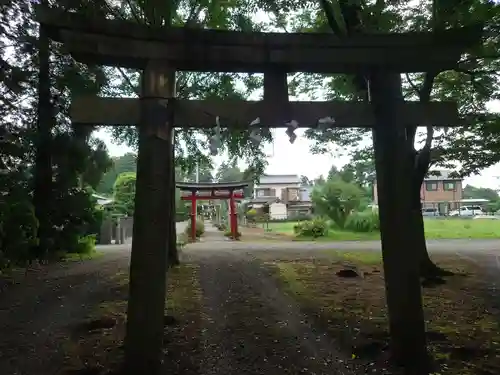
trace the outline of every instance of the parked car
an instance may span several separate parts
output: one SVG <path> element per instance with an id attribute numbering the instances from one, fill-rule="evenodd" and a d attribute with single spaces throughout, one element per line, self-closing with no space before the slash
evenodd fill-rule
<path id="1" fill-rule="evenodd" d="M 463 206 L 458 210 L 456 210 L 450 211 L 449 216 L 460 216 L 469 217 L 479 215 L 484 215 L 486 214 L 480 206 L 475 205 L 473 206 Z"/>
<path id="2" fill-rule="evenodd" d="M 426 217 L 431 216 L 440 216 L 439 210 L 436 208 L 423 208 L 422 211 L 422 216 Z"/>

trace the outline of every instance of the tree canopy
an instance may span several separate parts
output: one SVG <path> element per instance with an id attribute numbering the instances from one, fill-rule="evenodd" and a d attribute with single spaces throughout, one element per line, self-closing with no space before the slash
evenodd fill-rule
<path id="1" fill-rule="evenodd" d="M 490 201 L 494 202 L 499 200 L 499 196 L 497 191 L 489 188 L 485 188 L 477 187 L 470 185 L 466 185 L 463 190 L 463 198 L 468 199 L 486 199 Z"/>
<path id="2" fill-rule="evenodd" d="M 114 184 L 113 189 L 113 193 L 114 203 L 117 211 L 127 216 L 133 216 L 135 203 L 136 179 L 136 172 L 122 172 L 117 178 Z"/>
<path id="3" fill-rule="evenodd" d="M 96 193 L 108 194 L 112 194 L 114 185 L 117 178 L 120 174 L 127 172 L 136 172 L 137 166 L 137 156 L 133 153 L 127 153 L 121 156 L 111 158 L 113 166 L 103 175 L 101 180 L 99 184 L 96 188 Z"/>

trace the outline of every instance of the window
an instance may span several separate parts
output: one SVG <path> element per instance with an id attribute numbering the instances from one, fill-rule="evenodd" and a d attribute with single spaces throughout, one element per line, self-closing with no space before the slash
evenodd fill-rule
<path id="1" fill-rule="evenodd" d="M 257 189 L 257 197 L 274 197 L 276 193 L 275 189 L 263 188 L 265 189 Z"/>
<path id="2" fill-rule="evenodd" d="M 426 191 L 436 191 L 438 190 L 438 186 L 437 182 L 426 182 Z"/>
<path id="3" fill-rule="evenodd" d="M 454 181 L 444 181 L 443 184 L 443 190 L 446 191 L 456 191 L 456 182 Z"/>

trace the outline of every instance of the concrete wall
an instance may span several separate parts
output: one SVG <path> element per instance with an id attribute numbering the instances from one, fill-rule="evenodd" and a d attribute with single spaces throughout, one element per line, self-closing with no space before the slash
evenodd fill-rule
<path id="1" fill-rule="evenodd" d="M 111 218 L 104 220 L 101 226 L 101 230 L 99 238 L 99 244 L 105 245 L 113 243 L 117 244 L 124 243 L 128 239 L 132 237 L 133 229 L 133 217 L 128 217 L 126 218 L 120 218 L 118 224 L 115 224 Z"/>
<path id="2" fill-rule="evenodd" d="M 286 204 L 280 203 L 273 203 L 269 206 L 270 212 L 270 218 L 273 219 L 282 219 L 287 217 L 287 208 Z"/>

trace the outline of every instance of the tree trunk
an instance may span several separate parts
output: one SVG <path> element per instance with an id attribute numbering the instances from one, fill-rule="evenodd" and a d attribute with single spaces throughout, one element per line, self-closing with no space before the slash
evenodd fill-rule
<path id="1" fill-rule="evenodd" d="M 423 166 L 420 162 L 415 163 L 414 176 L 411 187 L 412 221 L 412 229 L 414 232 L 412 236 L 418 256 L 419 268 L 419 273 L 422 278 L 433 278 L 441 276 L 452 275 L 453 273 L 445 270 L 437 266 L 431 259 L 429 255 L 426 243 L 424 220 L 423 221 L 421 198 L 420 194 L 425 175 L 428 169 L 428 162 L 426 158 L 422 158 Z"/>
<path id="2" fill-rule="evenodd" d="M 421 207 L 420 194 L 420 184 L 418 190 L 415 190 L 414 185 L 412 188 L 412 214 L 411 212 L 412 220 L 412 228 L 414 232 L 412 237 L 417 251 L 419 262 L 419 272 L 421 277 L 428 277 L 428 272 L 435 268 L 437 268 L 429 257 L 426 244 L 425 230 Z"/>
<path id="3" fill-rule="evenodd" d="M 417 254 L 413 237 L 411 213 L 412 209 L 411 201 L 412 161 L 411 155 L 408 151 L 406 133 L 400 123 L 401 119 L 396 116 L 396 106 L 403 101 L 400 75 L 394 73 L 374 72 L 370 79 L 371 97 L 376 123 L 373 133 L 377 176 L 382 247 L 387 301 L 391 339 L 391 351 L 394 361 L 410 372 L 425 374 L 428 367 L 428 359 L 426 347 L 425 329 Z"/>
<path id="4" fill-rule="evenodd" d="M 38 99 L 38 115 L 36 128 L 37 132 L 36 137 L 36 149 L 34 179 L 34 191 L 33 200 L 35 212 L 39 225 L 37 235 L 39 242 L 33 255 L 38 259 L 44 259 L 50 247 L 51 225 L 52 175 L 51 138 L 52 140 L 51 130 L 53 117 L 52 98 L 50 90 L 50 66 L 49 62 L 50 54 L 50 43 L 46 28 L 41 25 L 39 36 L 39 54 Z"/>

